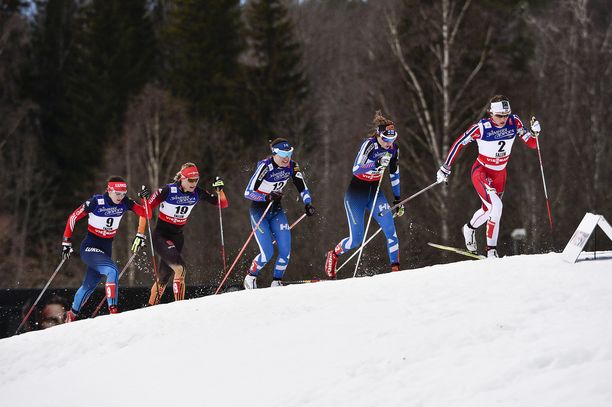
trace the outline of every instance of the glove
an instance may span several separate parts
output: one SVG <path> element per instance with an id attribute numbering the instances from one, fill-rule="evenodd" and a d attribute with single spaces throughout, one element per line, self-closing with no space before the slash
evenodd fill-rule
<path id="1" fill-rule="evenodd" d="M 151 192 L 149 188 L 144 185 L 142 185 L 142 187 L 141 191 L 138 192 L 138 196 L 145 199 L 146 201 L 151 196 Z"/>
<path id="2" fill-rule="evenodd" d="M 403 216 L 405 212 L 405 208 L 403 204 L 401 205 L 396 207 L 395 209 L 395 213 L 397 217 L 399 217 Z M 396 197 L 393 202 L 393 204 L 394 206 L 401 202 L 401 201 L 399 197 Z"/>
<path id="3" fill-rule="evenodd" d="M 537 137 L 539 134 L 541 130 L 541 128 L 538 120 L 534 117 L 532 117 L 530 125 L 531 127 L 531 132 Z"/>
<path id="4" fill-rule="evenodd" d="M 448 177 L 451 173 L 451 169 L 445 165 L 442 165 L 438 171 L 436 175 L 438 184 L 439 183 L 443 182 L 447 182 Z"/>
<path id="5" fill-rule="evenodd" d="M 145 235 L 138 233 L 137 233 L 134 239 L 131 248 L 131 252 L 135 253 L 141 248 L 145 247 L 146 245 L 145 243 L 146 237 Z"/>
<path id="6" fill-rule="evenodd" d="M 69 241 L 63 241 L 62 244 L 62 259 L 65 260 L 69 259 L 71 255 L 73 252 L 72 243 Z"/>
<path id="7" fill-rule="evenodd" d="M 265 200 L 268 202 L 274 201 L 278 202 L 282 199 L 283 193 L 280 191 L 272 191 L 272 192 L 267 195 L 266 194 Z"/>
<path id="8" fill-rule="evenodd" d="M 307 216 L 311 216 L 315 214 L 316 212 L 314 207 L 310 204 L 306 204 L 305 207 L 305 212 Z"/>
<path id="9" fill-rule="evenodd" d="M 376 164 L 378 170 L 381 170 L 385 168 L 389 165 L 391 159 L 391 155 L 387 153 L 385 153 L 377 159 Z"/>
<path id="10" fill-rule="evenodd" d="M 217 191 L 222 191 L 224 186 L 224 184 L 223 180 L 219 177 L 217 176 L 215 179 L 215 180 L 212 185 Z"/>

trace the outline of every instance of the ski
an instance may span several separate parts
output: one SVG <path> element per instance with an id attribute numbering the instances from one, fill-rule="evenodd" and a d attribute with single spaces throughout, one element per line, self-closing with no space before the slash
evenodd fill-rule
<path id="1" fill-rule="evenodd" d="M 283 281 L 282 284 L 285 285 L 301 284 L 314 283 L 320 282 L 323 280 L 319 279 L 315 279 L 310 279 L 291 281 Z"/>
<path id="2" fill-rule="evenodd" d="M 476 259 L 485 259 L 485 256 L 480 255 L 464 250 L 453 247 L 441 245 L 429 242 L 428 243 L 430 246 L 438 249 L 445 250 L 457 253 L 465 256 L 468 257 Z"/>

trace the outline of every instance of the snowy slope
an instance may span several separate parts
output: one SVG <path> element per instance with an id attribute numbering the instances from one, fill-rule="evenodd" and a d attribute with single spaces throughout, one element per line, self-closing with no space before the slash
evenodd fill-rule
<path id="1" fill-rule="evenodd" d="M 568 265 L 556 254 L 520 256 L 488 261 L 468 261 L 372 277 L 225 294 L 98 318 L 0 340 L 0 405 L 6 406 L 241 406 L 518 406 L 559 407 L 612 406 L 612 259 Z"/>

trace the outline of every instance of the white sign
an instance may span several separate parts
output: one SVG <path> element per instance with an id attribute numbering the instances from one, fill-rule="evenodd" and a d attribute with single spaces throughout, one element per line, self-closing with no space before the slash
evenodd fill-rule
<path id="1" fill-rule="evenodd" d="M 566 246 L 562 254 L 565 261 L 572 263 L 576 261 L 596 227 L 599 226 L 612 241 L 612 228 L 603 216 L 590 213 L 586 213 L 584 217 Z"/>

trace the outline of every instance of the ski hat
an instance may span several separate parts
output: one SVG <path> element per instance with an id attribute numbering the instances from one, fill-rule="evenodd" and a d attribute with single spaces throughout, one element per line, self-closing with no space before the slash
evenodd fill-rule
<path id="1" fill-rule="evenodd" d="M 377 131 L 377 135 L 380 135 L 382 139 L 386 142 L 394 142 L 398 135 L 394 128 L 394 124 L 393 123 L 389 123 L 387 124 L 382 124 L 378 126 Z"/>
<path id="2" fill-rule="evenodd" d="M 503 101 L 493 102 L 490 105 L 490 109 L 489 109 L 492 114 L 501 115 L 510 115 L 511 113 L 511 109 L 510 104 L 508 100 L 501 100 Z"/>
<path id="3" fill-rule="evenodd" d="M 116 192 L 123 193 L 127 193 L 127 183 L 122 181 L 109 181 L 107 185 L 108 190 L 112 190 Z"/>
<path id="4" fill-rule="evenodd" d="M 181 177 L 183 179 L 199 179 L 199 174 L 198 170 L 196 166 L 190 166 L 185 168 L 180 171 Z"/>
<path id="5" fill-rule="evenodd" d="M 273 154 L 276 154 L 284 158 L 291 157 L 292 154 L 294 149 L 293 148 L 288 141 L 284 140 L 281 140 L 271 146 L 271 150 Z"/>

